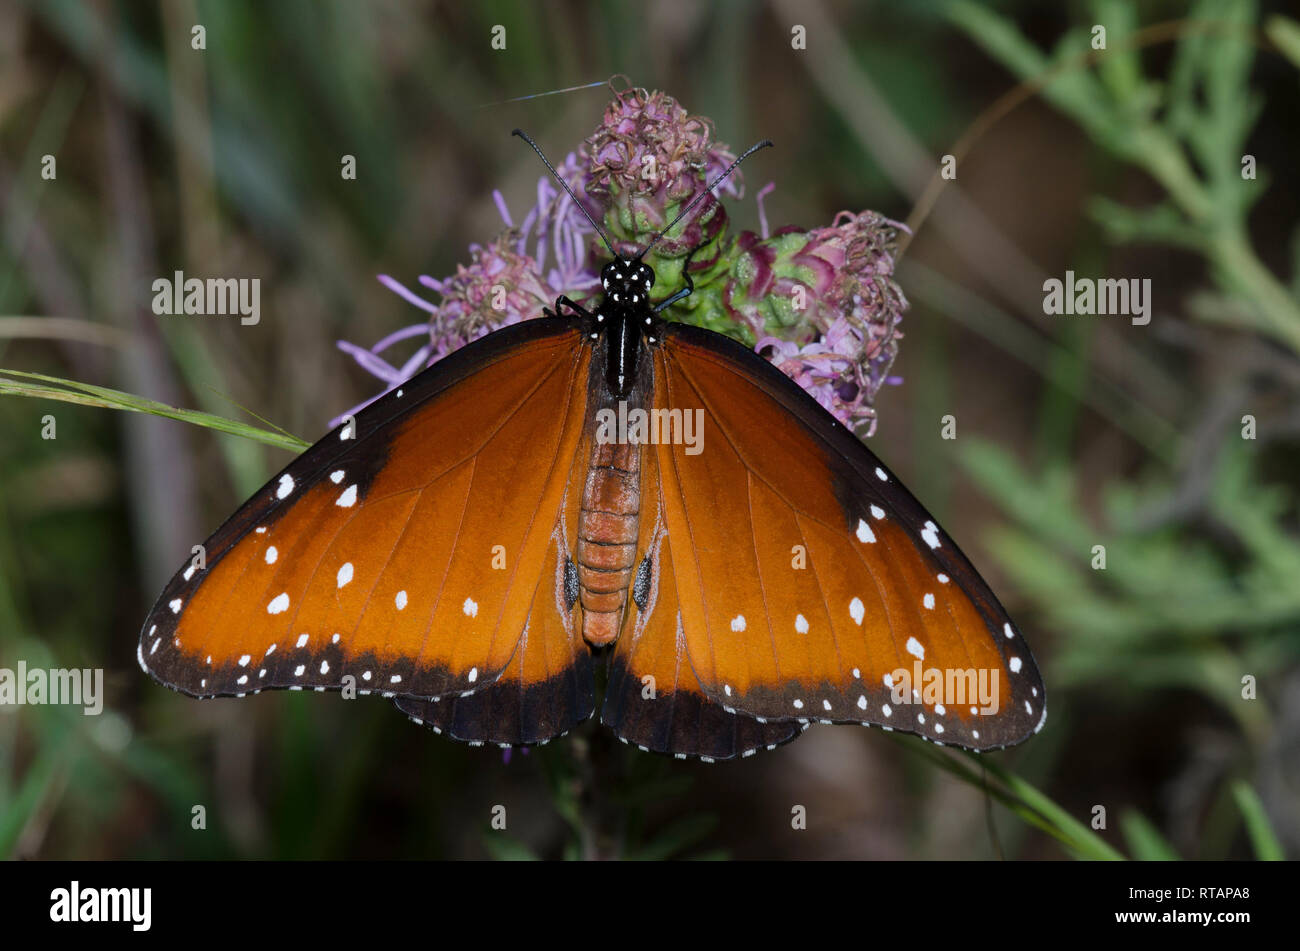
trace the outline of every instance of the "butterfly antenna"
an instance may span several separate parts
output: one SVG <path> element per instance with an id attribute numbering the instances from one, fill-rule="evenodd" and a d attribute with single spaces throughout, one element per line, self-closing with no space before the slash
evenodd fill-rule
<path id="1" fill-rule="evenodd" d="M 499 105 L 559 94 L 564 94 L 575 91 L 579 91 L 604 85 L 608 80 L 598 80 L 589 83 L 538 93 L 514 97 L 506 99 L 479 105 L 478 109 Z"/>
<path id="2" fill-rule="evenodd" d="M 619 257 L 603 230 L 587 210 L 564 179 L 559 174 L 540 148 L 529 135 L 517 128 L 512 131 L 512 135 L 520 137 L 536 152 L 558 183 L 564 190 L 583 214 L 591 223 L 602 240 L 615 258 Z"/>
<path id="3" fill-rule="evenodd" d="M 707 196 L 712 194 L 713 190 L 729 177 L 740 164 L 751 155 L 763 148 L 775 145 L 771 140 L 764 140 L 753 145 L 737 158 L 702 191 L 663 229 L 655 236 L 647 246 L 631 260 L 637 261 L 657 245 L 670 230 Z"/>

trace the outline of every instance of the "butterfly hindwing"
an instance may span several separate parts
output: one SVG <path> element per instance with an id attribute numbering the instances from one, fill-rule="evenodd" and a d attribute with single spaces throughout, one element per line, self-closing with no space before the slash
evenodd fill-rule
<path id="1" fill-rule="evenodd" d="M 673 563 L 673 540 L 667 535 L 659 502 L 659 482 L 654 454 L 647 451 L 643 460 L 641 508 L 646 513 L 638 545 L 640 586 L 630 592 L 626 626 L 611 654 L 602 721 L 627 742 L 646 750 L 720 761 L 753 754 L 760 748 L 773 748 L 798 736 L 803 726 L 792 721 L 766 723 L 739 714 L 705 693 L 687 655 Z"/>
<path id="2" fill-rule="evenodd" d="M 510 665 L 528 622 L 540 578 L 554 579 L 554 533 L 585 417 L 589 355 L 576 319 L 554 318 L 515 325 L 465 347 L 357 414 L 354 433 L 336 428 L 274 478 L 207 541 L 203 568 L 188 564 L 170 581 L 142 628 L 139 656 L 142 667 L 166 684 L 193 696 L 237 695 L 269 688 L 337 688 L 351 675 L 359 689 L 425 698 L 459 694 L 493 683 Z M 544 619 L 550 643 L 558 625 L 571 640 L 573 633 L 568 617 Z M 529 466 L 519 465 L 523 445 L 531 452 Z"/>
<path id="3" fill-rule="evenodd" d="M 409 696 L 394 698 L 399 709 L 434 731 L 462 741 L 510 746 L 543 743 L 562 735 L 592 715 L 594 680 L 590 652 L 581 638 L 574 633 L 568 576 L 572 569 L 567 554 L 572 536 L 573 506 L 565 504 L 562 520 L 556 524 L 547 554 L 547 570 L 538 577 L 524 630 L 512 660 L 498 679 L 465 695 L 433 700 Z"/>

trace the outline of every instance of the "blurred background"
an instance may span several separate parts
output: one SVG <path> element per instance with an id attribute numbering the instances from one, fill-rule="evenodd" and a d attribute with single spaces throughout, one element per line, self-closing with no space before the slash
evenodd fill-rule
<path id="1" fill-rule="evenodd" d="M 699 3 L 97 2 L 0 0 L 0 368 L 36 371 L 244 420 L 241 406 L 309 441 L 379 385 L 335 345 L 340 338 L 367 345 L 422 316 L 375 277 L 446 276 L 501 230 L 493 189 L 519 214 L 535 199 L 540 164 L 509 132 L 520 125 L 559 158 L 594 130 L 610 93 L 605 87 L 493 106 L 493 102 L 623 75 L 713 119 L 718 137 L 738 149 L 765 136 L 779 144 L 747 165 L 746 196 L 728 205 L 734 231 L 759 227 L 755 191 L 773 181 L 766 212 L 772 224 L 828 225 L 837 211 L 873 209 L 917 228 L 896 276 L 912 304 L 872 445 L 961 542 L 1033 644 L 1051 695 L 1047 729 L 1020 748 L 990 757 L 1125 856 L 1202 858 L 1300 855 L 1300 546 L 1296 501 L 1300 432 L 1300 248 L 1294 159 L 1299 150 L 1300 30 L 1280 2 Z M 149 416 L 11 395 L 0 398 L 0 666 L 104 668 L 107 704 L 98 718 L 64 706 L 0 708 L 0 855 L 19 858 L 692 856 L 748 858 L 1062 858 L 1085 853 L 988 798 L 979 780 L 955 776 L 905 740 L 874 730 L 819 726 L 782 749 L 727 766 L 683 763 L 616 749 L 593 730 L 526 755 L 457 746 L 409 723 L 384 700 L 287 693 L 199 704 L 154 684 L 134 662 L 139 622 L 175 566 L 289 456 L 256 442 Z M 261 278 L 261 321 L 152 315 L 150 283 L 173 272 Z M 1152 280 L 1153 319 L 1044 316 L 1043 280 L 1078 275 Z M 929 191 L 943 155 L 956 156 L 957 179 Z M 508 832 L 489 831 L 492 805 L 508 807 Z M 340 177 L 342 155 L 356 156 L 356 180 Z M 1096 24 L 1107 26 L 1106 51 L 1091 48 Z M 793 806 L 807 808 L 807 829 L 792 829 Z M 42 439 L 44 415 L 57 418 L 57 438 Z M 57 178 L 42 178 L 43 156 L 56 156 Z M 957 439 L 942 439 L 944 416 L 955 416 Z M 506 49 L 491 47 L 493 26 L 505 26 Z"/>

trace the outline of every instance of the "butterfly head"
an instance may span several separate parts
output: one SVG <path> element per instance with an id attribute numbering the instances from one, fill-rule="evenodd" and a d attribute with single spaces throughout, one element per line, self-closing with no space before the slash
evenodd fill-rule
<path id="1" fill-rule="evenodd" d="M 642 305 L 648 302 L 650 290 L 655 280 L 654 270 L 639 260 L 618 258 L 603 267 L 601 274 L 601 282 L 605 295 L 616 304 L 628 306 Z"/>

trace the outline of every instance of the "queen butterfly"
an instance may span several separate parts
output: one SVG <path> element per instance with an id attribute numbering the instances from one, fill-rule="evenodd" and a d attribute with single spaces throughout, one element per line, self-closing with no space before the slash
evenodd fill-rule
<path id="1" fill-rule="evenodd" d="M 340 689 L 380 693 L 417 721 L 458 740 L 507 746 L 548 742 L 593 715 L 596 660 L 608 665 L 601 720 L 624 741 L 652 751 L 719 761 L 792 740 L 813 721 L 876 725 L 975 750 L 1011 746 L 1041 728 L 1045 718 L 1044 687 L 1029 649 L 985 581 L 919 502 L 864 444 L 789 378 L 751 350 L 720 334 L 658 317 L 694 289 L 684 268 L 685 287 L 655 304 L 646 252 L 765 141 L 743 154 L 635 256 L 619 255 L 592 219 L 614 258 L 602 271 L 603 295 L 592 311 L 561 297 L 553 313 L 496 331 L 448 356 L 327 434 L 256 493 L 206 542 L 204 566 L 187 565 L 169 582 L 143 625 L 137 654 L 142 668 L 165 685 L 194 697 L 241 696 L 267 689 Z"/>

